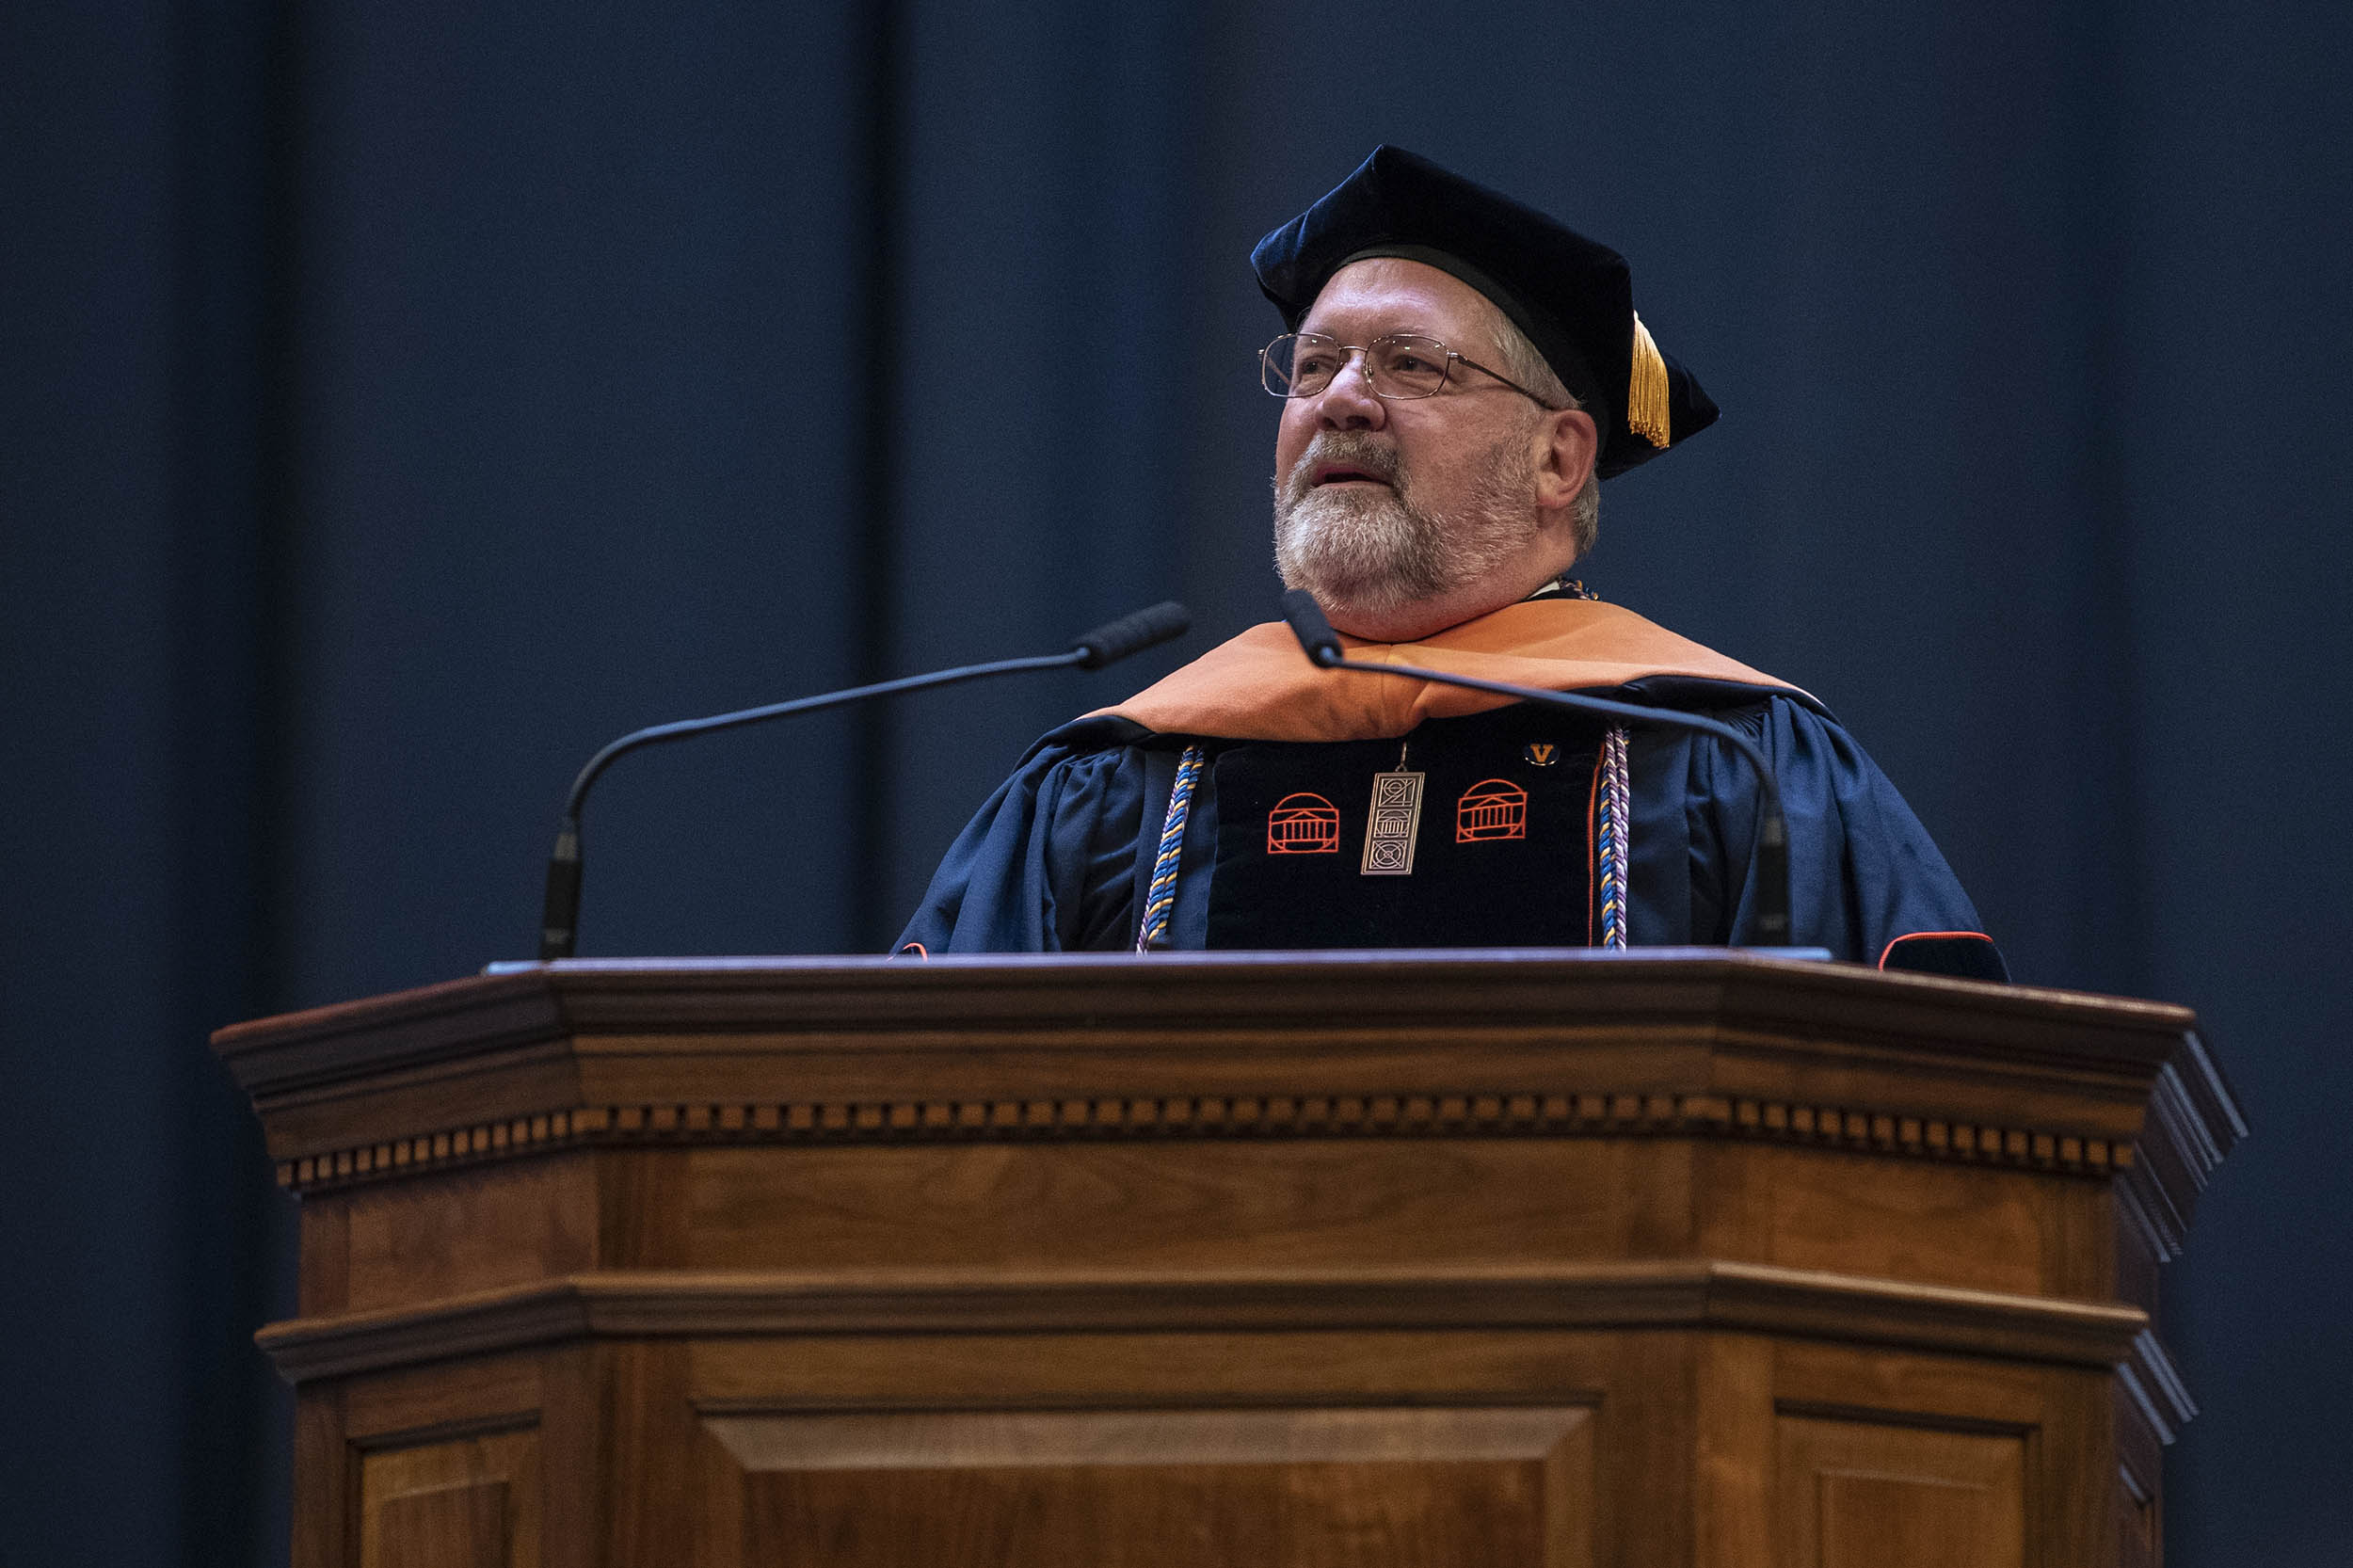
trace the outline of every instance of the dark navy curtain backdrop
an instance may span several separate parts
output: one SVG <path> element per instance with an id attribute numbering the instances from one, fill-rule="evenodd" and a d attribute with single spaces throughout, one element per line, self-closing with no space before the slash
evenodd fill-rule
<path id="1" fill-rule="evenodd" d="M 1153 666 L 971 690 L 632 759 L 593 803 L 583 951 L 594 954 L 873 951 L 897 929 L 945 842 L 1032 736 L 1270 613 L 1265 513 L 1273 420 L 1251 354 L 1276 328 L 1246 272 L 1248 246 L 1386 139 L 1433 155 L 1606 236 L 1632 258 L 1645 319 L 1725 407 L 1716 430 L 1607 491 L 1596 590 L 1822 696 L 1869 744 L 1944 844 L 2024 980 L 2165 997 L 2200 1007 L 2256 1127 L 2215 1186 L 2170 1287 L 2169 1331 L 2206 1410 L 2170 1458 L 2168 1534 L 2177 1565 L 2339 1563 L 2353 1530 L 2345 1426 L 2350 988 L 2342 977 L 2353 759 L 2341 709 L 2352 646 L 2353 467 L 2345 426 L 2353 378 L 2353 10 L 2332 0 L 2010 0 L 1308 8 L 1204 0 L 528 5 L 513 0 L 20 0 L 0 13 L 0 1048 L 14 1110 L 0 1157 L 0 1565 L 280 1561 L 287 1403 L 247 1336 L 288 1305 L 289 1212 L 203 1035 L 232 1019 L 453 977 L 533 948 L 538 872 L 566 780 L 598 743 L 639 724 L 1035 648 L 1151 599 L 1189 600 L 1199 631 Z"/>

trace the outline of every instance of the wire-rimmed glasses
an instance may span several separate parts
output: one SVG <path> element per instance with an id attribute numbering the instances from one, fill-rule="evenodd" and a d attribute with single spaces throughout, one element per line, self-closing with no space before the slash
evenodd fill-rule
<path id="1" fill-rule="evenodd" d="M 1260 353 L 1262 384 L 1271 394 L 1280 397 L 1316 396 L 1326 389 L 1353 354 L 1364 354 L 1364 374 L 1370 392 L 1385 400 L 1408 400 L 1433 396 L 1446 385 L 1456 363 L 1480 372 L 1549 408 L 1545 400 L 1497 371 L 1455 352 L 1439 340 L 1417 334 L 1387 334 L 1366 345 L 1350 345 L 1320 333 L 1288 333 L 1274 339 Z"/>

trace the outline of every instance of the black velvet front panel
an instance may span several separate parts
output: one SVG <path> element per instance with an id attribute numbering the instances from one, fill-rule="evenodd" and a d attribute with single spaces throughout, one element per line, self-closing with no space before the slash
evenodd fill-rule
<path id="1" fill-rule="evenodd" d="M 1399 740 L 1337 744 L 1242 743 L 1225 748 L 1213 762 L 1219 825 L 1207 941 L 1211 949 L 1585 945 L 1590 936 L 1590 807 L 1600 730 L 1564 715 L 1514 707 L 1464 718 L 1429 721 L 1405 739 L 1405 769 L 1426 775 L 1411 874 L 1369 876 L 1361 870 L 1375 776 L 1400 768 Z"/>

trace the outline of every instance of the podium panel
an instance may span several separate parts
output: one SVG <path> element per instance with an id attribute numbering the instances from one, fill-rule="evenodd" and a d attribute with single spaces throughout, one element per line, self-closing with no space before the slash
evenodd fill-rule
<path id="1" fill-rule="evenodd" d="M 1780 1495 L 1779 1562 L 1789 1568 L 1878 1568 L 1898 1563 L 1919 1568 L 2025 1568 L 2028 1538 L 2025 1501 L 2027 1480 L 2026 1434 L 1934 1431 L 1860 1420 L 1785 1416 L 1778 1420 L 1776 1467 Z"/>
<path id="2" fill-rule="evenodd" d="M 2154 1275 L 2240 1124 L 2185 1013 L 2153 1004 L 1719 953 L 1206 955 L 966 961 L 562 963 L 237 1027 L 217 1036 L 303 1206 L 302 1314 L 261 1337 L 297 1392 L 297 1564 L 2118 1564 L 2155 1560 L 2158 1452 L 2191 1409 L 2152 1325 Z"/>
<path id="3" fill-rule="evenodd" d="M 1331 1409 L 915 1413 L 716 1418 L 706 1425 L 737 1471 L 727 1482 L 743 1497 L 741 1515 L 716 1512 L 707 1560 L 726 1563 L 740 1517 L 743 1562 L 819 1561 L 852 1568 L 921 1568 L 948 1562 L 1119 1562 L 1152 1568 L 1197 1563 L 1516 1562 L 1582 1566 L 1593 1562 L 1590 1418 L 1583 1408 Z"/>

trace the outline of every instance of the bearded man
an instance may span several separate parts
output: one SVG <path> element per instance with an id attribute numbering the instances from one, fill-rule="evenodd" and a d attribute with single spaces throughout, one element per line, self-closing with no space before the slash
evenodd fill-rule
<path id="1" fill-rule="evenodd" d="M 1252 265 L 1289 328 L 1261 353 L 1263 384 L 1283 400 L 1274 467 L 1275 557 L 1284 584 L 1314 594 L 1355 662 L 1388 662 L 1705 714 L 1744 730 L 1771 762 L 1789 822 L 1790 941 L 1849 959 L 2003 979 L 2001 962 L 1945 862 L 1894 788 L 1820 704 L 1805 693 L 1589 597 L 1565 574 L 1595 537 L 1599 485 L 1714 423 L 1717 407 L 1639 321 L 1624 259 L 1541 214 L 1401 151 L 1382 147 L 1337 188 L 1257 245 Z M 900 945 L 904 952 L 1225 948 L 1731 945 L 1750 938 L 1759 785 L 1752 767 L 1728 742 L 1680 728 L 1625 727 L 1456 687 L 1316 668 L 1280 623 L 1257 627 L 1127 701 L 1045 736 L 952 847 Z"/>

